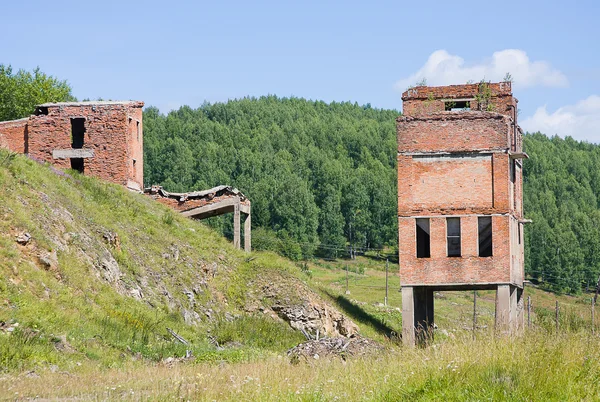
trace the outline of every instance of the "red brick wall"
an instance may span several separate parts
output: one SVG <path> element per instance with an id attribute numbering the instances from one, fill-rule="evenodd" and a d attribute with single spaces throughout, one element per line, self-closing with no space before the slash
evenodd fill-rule
<path id="1" fill-rule="evenodd" d="M 510 283 L 522 286 L 523 276 L 523 237 L 519 243 L 519 232 L 523 227 L 518 221 L 522 216 L 522 171 L 517 165 L 515 181 L 511 183 L 511 166 L 514 162 L 510 157 L 509 151 L 521 152 L 521 135 L 517 128 L 514 113 L 517 101 L 512 97 L 510 83 L 490 84 L 495 112 L 474 111 L 444 112 L 444 99 L 471 99 L 478 93 L 479 84 L 442 87 L 418 87 L 403 93 L 405 115 L 397 118 L 398 146 L 398 200 L 400 272 L 403 285 L 464 285 Z M 493 215 L 493 257 L 478 257 L 478 236 L 477 217 Z M 431 230 L 431 258 L 416 258 L 416 217 L 429 217 Z M 446 216 L 461 216 L 461 257 L 447 257 Z"/>
<path id="2" fill-rule="evenodd" d="M 493 257 L 478 257 L 478 235 L 477 216 L 469 215 L 460 216 L 461 220 L 461 257 L 447 257 L 446 226 L 446 217 L 430 217 L 431 245 L 431 258 L 416 258 L 416 220 L 412 217 L 399 217 L 399 247 L 400 273 L 402 286 L 453 284 L 511 283 L 511 269 L 509 216 L 492 216 L 493 240 Z"/>
<path id="3" fill-rule="evenodd" d="M 405 91 L 402 96 L 403 102 L 403 114 L 411 116 L 441 112 L 445 111 L 445 105 L 444 100 L 469 100 L 471 110 L 477 110 L 478 106 L 475 96 L 479 94 L 479 83 L 476 84 L 455 85 L 435 87 L 419 86 Z M 491 111 L 504 114 L 513 117 L 516 106 L 516 99 L 512 97 L 512 90 L 510 82 L 502 82 L 498 83 L 489 83 L 489 88 L 491 92 L 491 97 L 489 103 Z M 508 107 L 514 105 L 514 109 Z"/>
<path id="4" fill-rule="evenodd" d="M 14 152 L 21 153 L 26 153 L 27 139 L 27 128 L 28 120 L 26 117 L 25 119 L 13 120 L 12 121 L 0 122 L 0 147 L 6 148 Z"/>
<path id="5" fill-rule="evenodd" d="M 401 116 L 397 118 L 398 152 L 451 152 L 485 150 L 501 150 L 510 148 L 511 119 L 506 116 L 491 112 L 444 112 L 435 114 L 418 116 Z"/>
<path id="6" fill-rule="evenodd" d="M 73 105 L 68 104 L 48 107 L 48 115 L 30 116 L 29 127 L 29 154 L 35 158 L 47 161 L 61 168 L 70 168 L 70 159 L 54 159 L 52 154 L 53 150 L 62 149 L 71 149 L 71 118 L 85 118 L 85 133 L 83 149 L 90 149 L 94 151 L 94 157 L 85 159 L 84 174 L 97 177 L 109 181 L 124 185 L 135 183 L 139 189 L 143 188 L 143 162 L 142 135 L 140 131 L 140 141 L 137 140 L 137 133 L 131 131 L 135 124 L 130 124 L 129 117 L 139 120 L 141 125 L 143 102 L 120 103 Z M 137 156 L 135 175 L 133 171 L 133 160 Z"/>

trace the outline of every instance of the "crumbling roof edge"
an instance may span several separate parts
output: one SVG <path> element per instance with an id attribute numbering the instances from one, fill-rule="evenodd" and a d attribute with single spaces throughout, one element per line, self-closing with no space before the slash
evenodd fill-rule
<path id="1" fill-rule="evenodd" d="M 511 117 L 501 113 L 489 111 L 440 111 L 440 112 L 416 114 L 417 115 L 401 115 L 396 118 L 396 122 L 402 122 L 416 120 L 453 120 L 466 119 L 470 120 L 483 119 L 511 119 Z"/>
<path id="2" fill-rule="evenodd" d="M 228 185 L 220 185 L 207 190 L 198 191 L 183 193 L 179 193 L 169 192 L 163 189 L 162 186 L 155 186 L 149 187 L 144 189 L 144 193 L 149 194 L 157 193 L 166 198 L 170 198 L 182 200 L 196 199 L 200 198 L 204 198 L 212 194 L 213 195 L 219 192 L 227 192 L 231 193 L 235 195 L 238 195 L 244 200 L 248 198 L 240 191 L 238 189 Z"/>
<path id="3" fill-rule="evenodd" d="M 143 107 L 144 103 L 143 101 L 138 101 L 131 100 L 127 101 L 94 101 L 72 102 L 53 102 L 41 104 L 35 107 L 59 107 L 61 106 L 66 107 L 89 106 L 119 105 L 127 105 Z"/>
<path id="4" fill-rule="evenodd" d="M 16 119 L 14 120 L 0 121 L 0 125 L 1 125 L 20 124 L 29 120 L 29 117 L 24 117 L 26 118 Z"/>

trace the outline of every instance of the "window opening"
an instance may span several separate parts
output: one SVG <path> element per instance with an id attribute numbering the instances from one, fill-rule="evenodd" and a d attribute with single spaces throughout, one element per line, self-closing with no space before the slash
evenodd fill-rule
<path id="1" fill-rule="evenodd" d="M 444 102 L 445 106 L 445 111 L 467 111 L 471 110 L 470 103 L 470 101 L 456 101 L 450 100 Z"/>
<path id="2" fill-rule="evenodd" d="M 82 149 L 84 142 L 84 137 L 86 129 L 85 128 L 85 118 L 71 118 L 71 138 L 72 142 L 71 145 L 73 149 Z"/>
<path id="3" fill-rule="evenodd" d="M 479 252 L 479 257 L 492 257 L 492 217 L 478 217 L 478 230 Z"/>
<path id="4" fill-rule="evenodd" d="M 416 218 L 416 246 L 417 258 L 430 258 L 430 218 Z"/>
<path id="5" fill-rule="evenodd" d="M 460 218 L 446 218 L 447 224 L 447 253 L 448 257 L 461 257 L 461 239 Z"/>

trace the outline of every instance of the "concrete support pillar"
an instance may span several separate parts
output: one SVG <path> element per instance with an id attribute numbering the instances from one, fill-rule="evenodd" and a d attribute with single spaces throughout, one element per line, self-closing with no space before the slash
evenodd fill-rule
<path id="1" fill-rule="evenodd" d="M 401 291 L 402 293 L 402 340 L 404 345 L 412 347 L 415 345 L 415 328 L 414 305 L 413 287 L 407 286 L 403 286 Z"/>
<path id="2" fill-rule="evenodd" d="M 241 240 L 240 227 L 240 203 L 239 199 L 237 199 L 234 205 L 234 238 L 233 242 L 236 249 L 240 249 L 241 243 L 240 238 Z"/>
<path id="3" fill-rule="evenodd" d="M 510 285 L 497 285 L 496 300 L 495 323 L 496 331 L 503 333 L 508 333 L 510 326 Z"/>
<path id="4" fill-rule="evenodd" d="M 524 289 L 516 288 L 517 305 L 516 322 L 516 326 L 515 328 L 517 333 L 521 333 L 525 327 L 524 316 L 525 318 L 525 309 L 523 293 L 524 295 Z"/>
<path id="5" fill-rule="evenodd" d="M 514 286 L 510 286 L 510 314 L 509 327 L 511 335 L 516 334 L 518 330 L 518 303 L 517 288 Z"/>
<path id="6" fill-rule="evenodd" d="M 244 224 L 244 250 L 247 252 L 251 252 L 251 214 L 247 214 Z"/>
<path id="7" fill-rule="evenodd" d="M 409 346 L 420 345 L 424 345 L 432 339 L 433 335 L 434 311 L 434 305 L 433 290 L 427 287 L 402 287 L 402 293 L 403 313 L 402 317 L 403 325 L 403 343 Z"/>

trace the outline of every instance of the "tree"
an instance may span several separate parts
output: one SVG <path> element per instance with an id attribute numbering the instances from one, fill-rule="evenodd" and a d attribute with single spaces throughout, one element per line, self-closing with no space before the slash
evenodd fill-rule
<path id="1" fill-rule="evenodd" d="M 39 66 L 31 72 L 21 69 L 15 74 L 12 69 L 11 65 L 0 64 L 0 121 L 11 120 L 26 117 L 34 112 L 34 106 L 48 102 L 76 101 L 71 92 L 71 88 L 66 81 L 62 81 L 52 76 L 47 75 L 39 70 Z"/>

